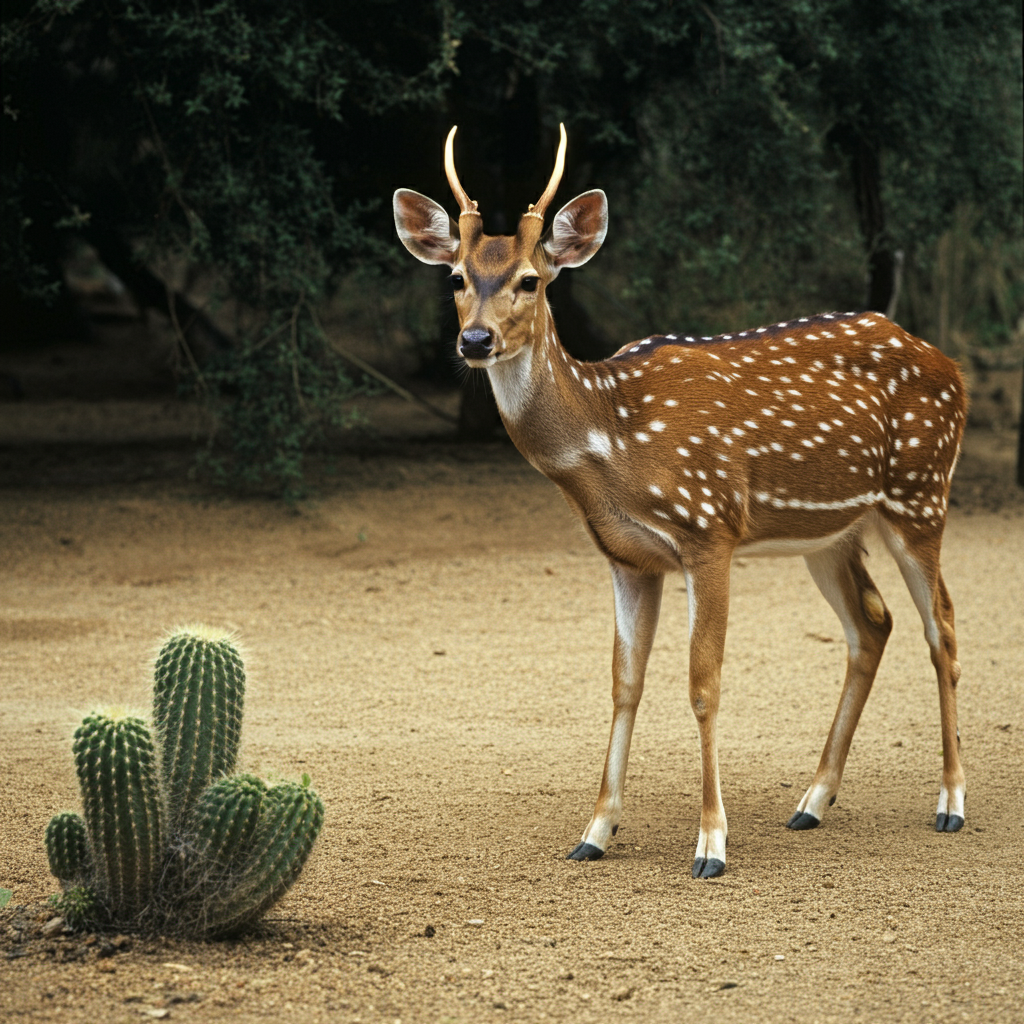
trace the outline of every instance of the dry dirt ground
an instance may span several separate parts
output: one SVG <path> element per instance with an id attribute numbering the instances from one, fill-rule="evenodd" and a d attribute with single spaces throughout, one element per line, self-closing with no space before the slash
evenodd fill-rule
<path id="1" fill-rule="evenodd" d="M 188 447 L 153 441 L 106 447 L 79 421 L 60 445 L 61 405 L 0 409 L 10 442 L 34 415 L 49 444 L 8 444 L 0 462 L 0 884 L 15 894 L 0 916 L 0 1020 L 75 1024 L 137 1021 L 426 1022 L 639 1021 L 1022 1021 L 1023 1015 L 1021 776 L 1024 762 L 1024 517 L 1008 483 L 1012 437 L 971 437 L 947 533 L 943 569 L 956 605 L 961 662 L 960 725 L 968 784 L 967 826 L 951 836 L 931 830 L 941 765 L 936 685 L 917 614 L 891 560 L 877 549 L 869 564 L 897 624 L 852 749 L 840 798 L 816 832 L 790 832 L 783 827 L 813 773 L 838 698 L 846 654 L 839 625 L 798 560 L 741 560 L 735 568 L 720 731 L 723 785 L 731 836 L 727 874 L 709 882 L 689 877 L 699 813 L 698 737 L 687 699 L 686 601 L 682 578 L 670 580 L 633 746 L 623 827 L 602 862 L 565 862 L 593 810 L 610 721 L 611 593 L 607 570 L 554 489 L 507 446 L 387 441 L 342 455 L 316 497 L 293 511 L 267 500 L 233 500 L 187 480 Z M 69 737 L 84 711 L 108 703 L 147 707 L 149 660 L 167 628 L 196 620 L 238 631 L 250 671 L 242 766 L 295 778 L 308 771 L 327 808 L 324 832 L 298 884 L 250 937 L 206 944 L 161 938 L 40 934 L 53 881 L 41 840 L 50 815 L 79 805 Z M 93 409 L 105 424 L 125 411 Z"/>

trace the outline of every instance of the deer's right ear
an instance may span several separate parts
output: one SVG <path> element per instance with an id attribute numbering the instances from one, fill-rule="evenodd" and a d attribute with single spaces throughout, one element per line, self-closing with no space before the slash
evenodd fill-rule
<path id="1" fill-rule="evenodd" d="M 443 207 L 429 198 L 412 190 L 400 189 L 394 193 L 393 204 L 396 227 L 401 241 L 415 257 L 425 263 L 434 264 L 453 265 L 460 241 L 458 229 Z"/>

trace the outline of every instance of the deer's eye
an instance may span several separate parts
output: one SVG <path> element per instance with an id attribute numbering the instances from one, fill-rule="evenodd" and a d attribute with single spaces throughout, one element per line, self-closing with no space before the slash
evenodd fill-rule
<path id="1" fill-rule="evenodd" d="M 527 292 L 534 292 L 538 286 L 539 278 L 535 276 L 526 276 L 521 282 L 521 289 Z"/>
<path id="2" fill-rule="evenodd" d="M 464 279 L 462 275 L 458 274 L 452 274 L 447 279 L 449 284 L 453 291 L 457 291 L 464 288 Z"/>

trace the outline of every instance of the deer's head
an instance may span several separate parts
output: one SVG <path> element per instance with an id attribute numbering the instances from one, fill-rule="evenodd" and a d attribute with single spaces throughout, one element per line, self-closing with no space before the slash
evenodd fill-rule
<path id="1" fill-rule="evenodd" d="M 562 268 L 580 266 L 592 257 L 603 241 L 607 230 L 607 200 L 603 190 L 588 191 L 569 202 L 555 215 L 550 230 L 544 235 L 544 214 L 558 187 L 564 166 L 566 135 L 563 125 L 554 171 L 540 199 L 522 216 L 515 236 L 485 236 L 480 213 L 459 182 L 454 166 L 453 145 L 456 128 L 450 129 L 445 148 L 445 170 L 461 212 L 457 224 L 440 205 L 422 194 L 406 189 L 395 191 L 393 203 L 396 225 L 401 240 L 413 255 L 427 264 L 449 265 L 460 325 L 457 350 L 470 366 L 486 367 L 514 358 L 535 340 L 542 340 L 550 317 L 544 291 Z"/>

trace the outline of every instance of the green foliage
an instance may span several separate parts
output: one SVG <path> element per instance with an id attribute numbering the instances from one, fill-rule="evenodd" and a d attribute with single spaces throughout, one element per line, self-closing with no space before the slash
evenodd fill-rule
<path id="1" fill-rule="evenodd" d="M 302 784 L 282 783 L 271 788 L 253 775 L 229 776 L 238 757 L 245 667 L 227 636 L 202 628 L 172 634 L 157 657 L 154 702 L 159 758 L 144 721 L 122 714 L 89 714 L 75 734 L 74 751 L 85 811 L 84 819 L 68 811 L 54 816 L 46 829 L 46 847 L 51 870 L 67 891 L 53 903 L 73 927 L 109 922 L 121 927 L 149 926 L 198 936 L 234 932 L 260 917 L 296 880 L 312 849 L 323 823 L 323 804 L 303 776 Z"/>
<path id="2" fill-rule="evenodd" d="M 273 486 L 292 498 L 301 493 L 304 454 L 328 429 L 349 424 L 341 404 L 357 390 L 343 364 L 312 322 L 308 308 L 324 305 L 341 273 L 358 261 L 386 263 L 385 246 L 365 225 L 381 198 L 380 189 L 352 183 L 366 168 L 367 147 L 354 148 L 349 121 L 435 100 L 452 48 L 434 36 L 433 8 L 423 16 L 409 10 L 387 33 L 412 52 L 389 55 L 380 50 L 381 18 L 391 15 L 387 4 L 334 11 L 310 0 L 282 5 L 263 0 L 222 0 L 209 4 L 139 0 L 71 3 L 42 0 L 4 8 L 1 52 L 5 67 L 0 262 L 4 279 L 38 295 L 57 286 L 59 257 L 72 232 L 81 232 L 103 253 L 115 236 L 149 267 L 167 259 L 209 272 L 216 283 L 206 311 L 235 310 L 230 342 L 207 357 L 191 350 L 184 324 L 174 322 L 194 389 L 218 414 L 225 446 L 209 450 L 201 463 L 218 481 L 245 487 Z M 343 188 L 334 179 L 338 172 L 349 176 Z"/>
<path id="3" fill-rule="evenodd" d="M 865 273 L 876 278 L 897 249 L 905 253 L 910 279 L 929 281 L 960 206 L 971 208 L 970 245 L 1006 250 L 1019 235 L 1022 213 L 1021 7 L 1017 0 L 651 0 L 581 0 L 573 4 L 476 0 L 369 0 L 360 4 L 223 0 L 198 5 L 182 0 L 24 0 L 4 7 L 0 48 L 5 70 L 0 167 L 0 275 L 27 292 L 53 295 L 67 239 L 80 234 L 102 254 L 114 236 L 150 268 L 172 264 L 208 281 L 205 309 L 230 339 L 209 352 L 191 351 L 187 325 L 175 321 L 190 386 L 211 405 L 221 426 L 219 444 L 206 449 L 200 464 L 219 482 L 301 495 L 304 453 L 350 421 L 341 410 L 356 386 L 316 323 L 340 287 L 346 328 L 380 333 L 383 316 L 414 272 L 399 261 L 387 199 L 398 185 L 446 197 L 438 150 L 452 121 L 462 124 L 460 167 L 492 233 L 508 231 L 549 173 L 553 128 L 564 119 L 572 136 L 564 191 L 603 186 L 611 197 L 612 225 L 606 258 L 582 272 L 600 319 L 629 336 L 658 328 L 718 329 L 819 308 L 863 306 Z M 962 321 L 991 342 L 1005 337 L 1021 306 L 1013 287 L 1008 306 L 962 283 L 919 287 L 974 295 Z M 400 313 L 401 325 L 426 351 L 443 322 L 436 297 L 426 295 L 427 314 Z"/>
<path id="4" fill-rule="evenodd" d="M 919 325 L 923 335 L 931 339 L 944 351 L 962 358 L 974 347 L 998 348 L 1011 343 L 1024 309 L 1024 234 L 1006 234 L 983 227 L 979 210 L 971 204 L 963 204 L 957 208 L 950 226 L 918 255 L 909 277 L 905 307 L 906 315 Z"/>

